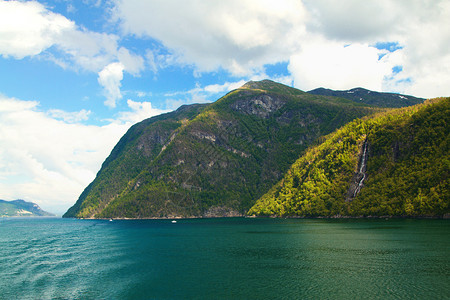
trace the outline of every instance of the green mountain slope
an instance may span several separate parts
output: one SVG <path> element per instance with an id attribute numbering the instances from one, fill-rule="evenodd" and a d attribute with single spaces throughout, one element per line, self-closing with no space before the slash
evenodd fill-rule
<path id="1" fill-rule="evenodd" d="M 4 217 L 23 216 L 27 217 L 44 216 L 54 216 L 54 214 L 45 211 L 41 209 L 38 205 L 34 203 L 21 200 L 16 200 L 10 201 L 0 200 L 0 217 Z"/>
<path id="2" fill-rule="evenodd" d="M 416 106 L 380 113 L 375 116 L 353 121 L 325 138 L 322 144 L 311 148 L 293 164 L 282 180 L 258 200 L 248 213 L 252 215 L 302 216 L 334 216 L 338 215 L 361 216 L 442 216 L 450 213 L 450 98 L 440 98 L 427 101 Z"/>
<path id="3" fill-rule="evenodd" d="M 146 120 L 132 127 L 121 139 L 103 165 L 94 181 L 87 187 L 73 207 L 63 217 L 97 218 L 122 217 L 134 218 L 167 217 L 224 216 L 242 215 L 266 192 L 280 179 L 282 175 L 304 150 L 324 134 L 328 134 L 352 120 L 374 112 L 376 109 L 347 100 L 313 95 L 270 81 L 266 80 L 259 82 L 249 82 L 241 88 L 231 92 L 214 103 L 206 105 L 185 106 L 174 112 Z"/>
<path id="4" fill-rule="evenodd" d="M 308 93 L 316 95 L 329 96 L 338 97 L 348 99 L 354 101 L 358 103 L 363 103 L 380 107 L 384 107 L 397 108 L 415 105 L 423 102 L 426 99 L 410 96 L 402 95 L 394 93 L 384 93 L 372 91 L 366 89 L 360 88 L 356 88 L 349 90 L 339 91 L 328 89 L 323 88 L 319 88 L 308 92 Z"/>

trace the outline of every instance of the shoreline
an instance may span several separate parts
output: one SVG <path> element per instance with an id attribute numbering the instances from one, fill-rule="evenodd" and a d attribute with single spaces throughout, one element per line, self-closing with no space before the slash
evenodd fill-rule
<path id="1" fill-rule="evenodd" d="M 388 215 L 382 216 L 282 216 L 248 216 L 244 215 L 236 216 L 210 216 L 206 217 L 198 216 L 182 217 L 178 216 L 170 217 L 156 217 L 134 218 L 121 217 L 113 218 L 115 217 L 105 218 L 78 218 L 74 217 L 66 218 L 65 219 L 92 220 L 179 220 L 186 219 L 184 220 L 197 219 L 214 219 L 237 218 L 243 218 L 266 219 L 328 219 L 332 220 L 345 219 L 362 219 L 360 220 L 367 219 L 365 220 L 374 219 L 407 219 L 428 220 L 435 219 L 450 220 L 450 213 L 442 216 L 392 216 Z"/>

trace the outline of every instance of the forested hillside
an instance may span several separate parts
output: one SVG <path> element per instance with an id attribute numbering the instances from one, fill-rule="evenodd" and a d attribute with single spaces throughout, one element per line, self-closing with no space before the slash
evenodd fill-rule
<path id="1" fill-rule="evenodd" d="M 86 218 L 106 218 L 113 217 L 142 218 L 230 216 L 244 215 L 255 202 L 279 180 L 290 166 L 307 147 L 316 142 L 319 137 L 329 133 L 351 121 L 377 111 L 373 108 L 344 99 L 312 95 L 290 87 L 270 81 L 265 80 L 258 82 L 250 82 L 213 103 L 206 105 L 185 106 L 174 112 L 146 120 L 132 127 L 119 142 L 105 162 L 94 181 L 83 192 L 77 202 L 64 216 Z"/>
<path id="2" fill-rule="evenodd" d="M 323 138 L 323 143 L 307 150 L 292 166 L 281 181 L 273 187 L 267 194 L 263 195 L 249 211 L 249 215 L 304 216 L 441 216 L 450 213 L 450 119 L 450 98 L 439 98 L 411 107 L 388 111 L 353 121 L 335 132 Z"/>

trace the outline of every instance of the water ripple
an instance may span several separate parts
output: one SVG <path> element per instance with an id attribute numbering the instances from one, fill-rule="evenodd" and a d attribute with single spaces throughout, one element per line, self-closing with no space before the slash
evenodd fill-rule
<path id="1" fill-rule="evenodd" d="M 258 219 L 180 220 L 175 226 L 168 221 L 105 221 L 49 219 L 13 219 L 0 221 L 0 299 L 178 299 L 182 298 L 247 299 L 340 298 L 351 299 L 376 298 L 381 299 L 450 298 L 450 293 L 446 287 L 450 278 L 449 240 L 450 222 L 392 221 L 359 222 L 316 220 L 262 220 Z"/>

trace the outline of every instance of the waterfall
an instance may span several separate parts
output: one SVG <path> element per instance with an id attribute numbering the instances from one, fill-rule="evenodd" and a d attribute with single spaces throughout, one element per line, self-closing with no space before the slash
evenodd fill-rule
<path id="1" fill-rule="evenodd" d="M 367 152 L 368 144 L 366 139 L 364 142 L 363 154 L 362 155 L 361 162 L 360 166 L 359 173 L 363 173 L 363 171 L 365 171 L 367 155 Z"/>
<path id="2" fill-rule="evenodd" d="M 359 192 L 361 189 L 363 182 L 364 181 L 366 176 L 365 173 L 364 173 L 362 177 L 358 183 L 358 184 L 353 194 L 353 198 L 356 197 L 356 196 Z"/>
<path id="3" fill-rule="evenodd" d="M 367 176 L 366 173 L 368 154 L 369 156 L 368 143 L 367 139 L 366 139 L 363 144 L 360 154 L 359 166 L 356 171 L 350 184 L 350 185 L 347 196 L 346 201 L 350 201 L 357 196 L 363 186 L 363 184 Z"/>
<path id="4" fill-rule="evenodd" d="M 367 138 L 364 142 L 363 148 L 363 152 L 361 158 L 360 166 L 359 171 L 357 175 L 357 178 L 361 178 L 359 180 L 359 182 L 357 182 L 357 185 L 353 194 L 353 198 L 359 193 L 362 187 L 364 181 L 366 177 L 365 170 L 366 170 L 367 152 L 368 145 L 367 140 Z"/>

